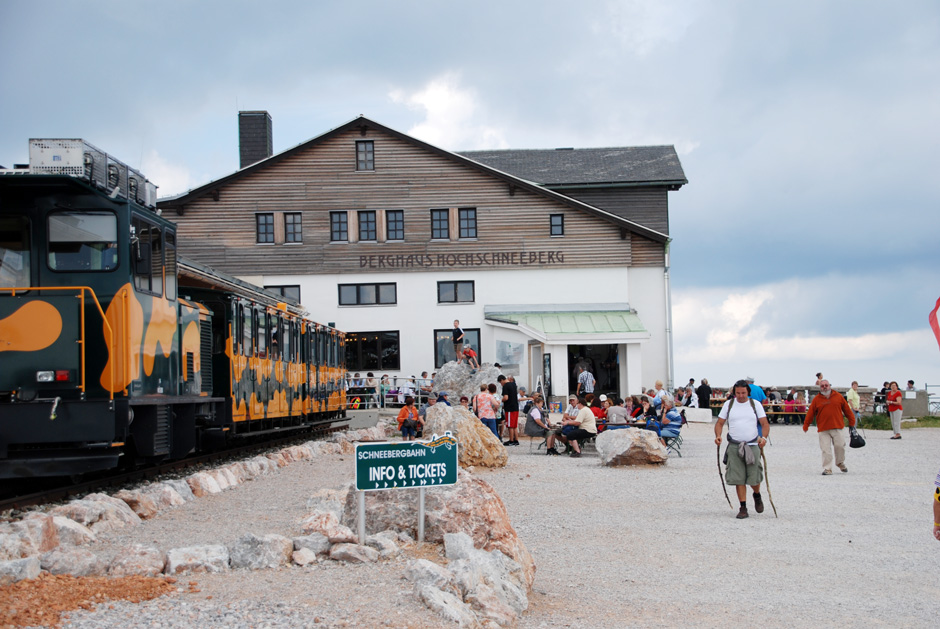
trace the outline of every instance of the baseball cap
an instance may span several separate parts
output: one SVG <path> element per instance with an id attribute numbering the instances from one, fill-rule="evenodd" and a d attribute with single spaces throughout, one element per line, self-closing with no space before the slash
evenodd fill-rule
<path id="1" fill-rule="evenodd" d="M 602 402 L 607 401 L 608 397 L 604 394 L 602 394 L 601 396 L 600 394 L 599 401 Z"/>
<path id="2" fill-rule="evenodd" d="M 752 376 L 748 376 L 744 379 L 748 382 L 752 383 L 755 381 L 753 377 Z"/>

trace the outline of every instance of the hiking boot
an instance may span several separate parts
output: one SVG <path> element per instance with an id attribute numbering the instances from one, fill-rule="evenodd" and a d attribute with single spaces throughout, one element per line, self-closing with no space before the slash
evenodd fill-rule
<path id="1" fill-rule="evenodd" d="M 759 493 L 753 495 L 756 513 L 763 513 L 764 509 L 764 505 L 763 504 L 761 495 Z"/>
<path id="2" fill-rule="evenodd" d="M 832 475 L 832 470 L 830 469 L 824 469 L 822 473 L 822 475 Z"/>
<path id="3" fill-rule="evenodd" d="M 581 457 L 581 452 L 573 451 L 572 451 L 569 456 L 574 458 Z"/>
<path id="4" fill-rule="evenodd" d="M 847 467 L 843 462 L 842 464 L 838 464 L 839 469 L 844 473 L 847 473 L 848 471 Z"/>
<path id="5" fill-rule="evenodd" d="M 736 517 L 738 519 L 744 519 L 749 517 L 748 511 L 746 506 L 741 506 L 739 511 Z"/>

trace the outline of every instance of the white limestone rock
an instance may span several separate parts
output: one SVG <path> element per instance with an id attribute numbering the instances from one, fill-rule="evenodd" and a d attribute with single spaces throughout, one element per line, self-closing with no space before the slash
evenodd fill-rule
<path id="1" fill-rule="evenodd" d="M 96 541 L 97 535 L 89 528 L 68 518 L 61 516 L 53 516 L 53 521 L 61 544 L 77 546 Z"/>
<path id="2" fill-rule="evenodd" d="M 259 536 L 249 533 L 237 539 L 229 549 L 229 563 L 232 568 L 243 568 L 254 569 L 275 568 L 289 563 L 294 548 L 291 540 L 284 536 L 273 534 Z"/>
<path id="3" fill-rule="evenodd" d="M 291 556 L 293 563 L 300 566 L 305 566 L 317 562 L 317 553 L 307 548 L 302 548 L 293 552 Z"/>
<path id="4" fill-rule="evenodd" d="M 38 557 L 33 556 L 25 558 L 6 561 L 0 561 L 0 586 L 6 586 L 25 579 L 34 579 L 38 577 L 41 571 L 41 565 Z"/>
<path id="5" fill-rule="evenodd" d="M 328 555 L 332 544 L 327 537 L 319 533 L 311 533 L 311 534 L 299 537 L 294 537 L 292 540 L 294 550 L 308 549 L 316 555 Z"/>
<path id="6" fill-rule="evenodd" d="M 190 573 L 217 573 L 229 570 L 229 553 L 224 545 L 203 545 L 173 549 L 167 552 L 165 573 L 171 575 Z"/>
<path id="7" fill-rule="evenodd" d="M 610 466 L 624 466 L 654 464 L 663 464 L 669 459 L 666 449 L 661 443 L 655 432 L 630 427 L 623 429 L 605 431 L 598 435 L 595 441 L 595 445 L 603 465 Z"/>
<path id="8" fill-rule="evenodd" d="M 52 574 L 59 575 L 70 575 L 78 577 L 97 576 L 104 576 L 107 571 L 107 565 L 95 554 L 85 549 L 77 548 L 58 548 L 41 555 L 40 560 L 41 568 Z"/>
<path id="9" fill-rule="evenodd" d="M 332 546 L 329 556 L 331 560 L 349 563 L 373 563 L 379 560 L 379 553 L 375 549 L 352 543 L 340 543 Z"/>
<path id="10" fill-rule="evenodd" d="M 147 576 L 154 577 L 164 572 L 166 565 L 166 556 L 156 548 L 135 544 L 119 550 L 108 567 L 108 574 L 115 577 L 132 576 Z"/>
<path id="11" fill-rule="evenodd" d="M 430 609 L 446 620 L 457 624 L 462 628 L 478 628 L 480 624 L 474 611 L 456 595 L 449 592 L 445 592 L 430 585 L 420 585 L 415 588 L 416 595 Z"/>

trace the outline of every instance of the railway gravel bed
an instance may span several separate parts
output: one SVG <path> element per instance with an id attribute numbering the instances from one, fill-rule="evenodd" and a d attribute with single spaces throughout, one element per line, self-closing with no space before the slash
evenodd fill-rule
<path id="1" fill-rule="evenodd" d="M 868 447 L 848 451 L 848 473 L 822 477 L 815 431 L 805 434 L 797 427 L 773 426 L 768 450 L 770 486 L 780 517 L 775 518 L 768 500 L 765 513 L 736 521 L 720 489 L 711 426 L 693 424 L 684 428 L 683 458 L 672 456 L 663 467 L 603 468 L 592 451 L 580 459 L 547 456 L 526 444 L 511 449 L 507 468 L 474 471 L 498 490 L 519 533 L 534 556 L 538 570 L 529 608 L 520 627 L 713 627 L 729 625 L 843 627 L 893 626 L 934 627 L 940 611 L 940 544 L 931 536 L 931 495 L 940 460 L 940 429 L 905 429 L 903 441 L 888 441 L 889 433 L 868 430 Z M 436 547 L 410 548 L 397 560 L 367 565 L 349 565 L 326 561 L 311 566 L 185 576 L 176 594 L 140 603 L 115 602 L 70 614 L 63 627 L 340 627 L 344 626 L 439 627 L 444 622 L 417 601 L 402 574 L 409 558 L 436 554 Z M 280 472 L 162 513 L 134 529 L 103 534 L 90 549 L 105 555 L 124 543 L 137 542 L 165 549 L 203 543 L 230 543 L 244 533 L 297 535 L 308 497 L 322 487 L 337 487 L 354 478 L 352 455 L 331 455 L 291 464 Z"/>

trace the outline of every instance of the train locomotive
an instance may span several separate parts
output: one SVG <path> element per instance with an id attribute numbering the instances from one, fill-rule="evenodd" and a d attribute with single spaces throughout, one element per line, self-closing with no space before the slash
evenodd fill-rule
<path id="1" fill-rule="evenodd" d="M 177 459 L 239 440 L 329 423 L 346 415 L 344 333 L 308 319 L 301 305 L 179 256 L 176 227 L 155 209 L 156 188 L 139 173 L 82 140 L 30 140 L 30 165 L 0 171 L 0 483 L 31 477 L 75 476 L 114 468 Z"/>

